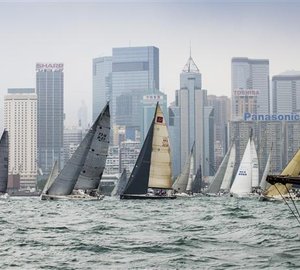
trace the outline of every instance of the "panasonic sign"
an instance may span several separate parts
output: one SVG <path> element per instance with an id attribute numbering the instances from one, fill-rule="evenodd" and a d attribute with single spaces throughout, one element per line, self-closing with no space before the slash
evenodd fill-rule
<path id="1" fill-rule="evenodd" d="M 284 114 L 252 114 L 248 112 L 245 112 L 244 115 L 244 121 L 299 121 L 300 119 L 300 115 L 296 113 Z"/>

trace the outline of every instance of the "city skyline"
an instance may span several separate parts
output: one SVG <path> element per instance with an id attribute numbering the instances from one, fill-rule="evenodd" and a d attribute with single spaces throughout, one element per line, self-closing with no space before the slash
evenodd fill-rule
<path id="1" fill-rule="evenodd" d="M 1 116 L 0 125 L 3 125 L 3 98 L 8 88 L 27 87 L 35 87 L 35 64 L 39 62 L 60 62 L 65 64 L 65 101 L 66 125 L 77 124 L 77 112 L 82 101 L 87 102 L 89 121 L 92 117 L 92 60 L 100 56 L 112 56 L 112 48 L 133 46 L 157 46 L 160 52 L 160 90 L 167 94 L 169 103 L 174 100 L 176 90 L 180 88 L 180 74 L 190 54 L 190 43 L 193 58 L 199 69 L 203 79 L 203 89 L 207 89 L 209 94 L 231 96 L 231 73 L 230 66 L 232 57 L 244 57 L 270 60 L 270 77 L 288 70 L 300 70 L 300 64 L 296 59 L 300 38 L 295 34 L 300 20 L 298 16 L 300 4 L 293 1 L 286 2 L 254 1 L 231 1 L 224 3 L 217 1 L 210 3 L 206 1 L 194 2 L 174 2 L 164 1 L 139 3 L 128 1 L 124 3 L 97 1 L 87 3 L 63 1 L 65 2 L 32 2 L 28 3 L 14 2 L 8 3 L 0 2 L 0 33 L 1 37 L 0 56 L 2 61 L 0 87 L 0 112 Z"/>

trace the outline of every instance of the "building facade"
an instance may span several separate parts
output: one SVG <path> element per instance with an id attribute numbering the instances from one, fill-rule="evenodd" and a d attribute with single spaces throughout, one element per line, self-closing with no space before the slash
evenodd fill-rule
<path id="1" fill-rule="evenodd" d="M 4 98 L 4 124 L 8 131 L 9 135 L 9 175 L 20 175 L 20 189 L 36 188 L 37 166 L 36 159 L 37 161 L 37 96 L 34 89 L 30 88 L 10 88 Z"/>
<path id="2" fill-rule="evenodd" d="M 38 100 L 37 101 L 37 125 L 38 165 L 42 170 L 44 174 L 49 174 L 56 159 L 61 168 L 63 157 L 63 136 L 64 114 L 64 67 L 63 63 L 36 63 L 36 91 Z"/>
<path id="3" fill-rule="evenodd" d="M 272 84 L 273 106 L 273 113 L 279 114 L 286 113 L 295 113 L 300 111 L 300 72 L 286 72 L 272 77 Z"/>
<path id="4" fill-rule="evenodd" d="M 107 101 L 111 100 L 111 83 L 112 61 L 112 57 L 110 56 L 106 56 L 104 57 L 100 57 L 93 59 L 93 114 L 93 121 L 95 121 L 97 117 L 104 107 Z"/>
<path id="5" fill-rule="evenodd" d="M 232 58 L 231 65 L 232 87 L 232 120 L 237 121 L 242 120 L 244 112 L 263 114 L 270 114 L 270 101 L 269 78 L 269 60 L 265 59 L 251 59 L 243 57 L 238 57 L 236 58 Z"/>
<path id="6" fill-rule="evenodd" d="M 151 46 L 145 47 L 135 47 L 113 48 L 112 59 L 112 91 L 111 102 L 112 108 L 111 112 L 113 125 L 120 125 L 128 127 L 140 128 L 140 123 L 141 101 L 144 95 L 149 94 L 154 94 L 158 93 L 159 85 L 159 52 L 158 48 Z"/>

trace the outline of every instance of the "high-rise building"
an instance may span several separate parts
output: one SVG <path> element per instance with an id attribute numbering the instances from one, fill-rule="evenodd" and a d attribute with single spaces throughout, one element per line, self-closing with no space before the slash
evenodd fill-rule
<path id="1" fill-rule="evenodd" d="M 122 125 L 128 127 L 140 128 L 140 123 L 141 102 L 144 95 L 149 94 L 154 94 L 158 93 L 159 85 L 159 52 L 158 48 L 151 46 L 145 47 L 135 47 L 113 48 L 112 65 L 112 93 L 111 102 L 112 108 L 111 112 L 113 125 Z"/>
<path id="2" fill-rule="evenodd" d="M 170 141 L 172 157 L 172 174 L 175 178 L 176 177 L 180 174 L 181 170 L 180 163 L 181 162 L 180 155 L 180 148 L 181 150 L 180 143 L 180 109 L 178 105 L 178 100 L 176 100 L 176 101 L 170 104 L 168 112 L 169 119 L 168 120 L 169 127 Z"/>
<path id="3" fill-rule="evenodd" d="M 141 129 L 141 143 L 143 143 L 145 139 L 152 122 L 155 111 L 155 109 L 158 102 L 167 120 L 167 98 L 166 94 L 160 92 L 156 94 L 154 94 L 144 95 L 142 101 L 141 100 L 142 105 L 141 112 L 141 125 L 140 123 Z"/>
<path id="4" fill-rule="evenodd" d="M 204 131 L 204 108 L 207 104 L 207 91 L 202 89 L 201 73 L 191 57 L 190 56 L 180 76 L 180 90 L 176 92 L 178 100 L 180 124 L 180 155 L 181 159 L 180 166 L 182 170 L 194 143 L 195 143 L 195 149 L 194 153 L 195 157 L 195 170 L 201 165 L 203 172 L 204 170 L 204 166 L 208 166 L 204 161 L 205 156 L 204 142 L 205 144 Z"/>
<path id="5" fill-rule="evenodd" d="M 20 174 L 20 188 L 24 189 L 27 188 L 36 188 L 37 166 L 37 96 L 34 89 L 30 88 L 10 88 L 4 98 L 4 124 L 8 131 L 9 135 L 9 174 L 12 175 Z"/>
<path id="6" fill-rule="evenodd" d="M 227 151 L 228 147 L 227 143 L 228 141 L 228 122 L 230 121 L 231 113 L 231 108 L 230 99 L 226 96 L 222 96 L 218 97 L 214 95 L 208 95 L 207 100 L 208 98 L 208 105 L 214 107 L 215 137 L 215 169 L 217 170 L 221 162 Z"/>
<path id="7" fill-rule="evenodd" d="M 61 165 L 63 153 L 63 133 L 64 111 L 64 67 L 63 63 L 36 63 L 36 89 L 38 101 L 37 104 L 37 116 L 38 122 L 37 129 L 38 161 L 38 165 L 42 170 L 44 174 L 50 173 L 52 166 L 56 160 Z"/>
<path id="8" fill-rule="evenodd" d="M 284 113 L 294 113 L 300 111 L 300 72 L 291 71 L 289 72 L 285 72 L 281 74 L 272 77 L 272 85 L 273 107 L 273 113 L 277 114 Z"/>
<path id="9" fill-rule="evenodd" d="M 106 57 L 101 57 L 93 59 L 93 120 L 94 122 L 101 111 L 104 107 L 107 101 L 111 100 L 111 83 L 112 61 L 112 57 L 110 56 L 104 56 Z"/>
<path id="10" fill-rule="evenodd" d="M 72 155 L 75 151 L 81 142 L 84 136 L 83 131 L 81 128 L 71 127 L 73 128 L 65 128 L 64 131 L 63 141 L 64 155 L 64 165 L 70 159 Z"/>
<path id="11" fill-rule="evenodd" d="M 232 58 L 231 64 L 232 86 L 232 120 L 242 120 L 245 112 L 261 114 L 270 114 L 270 102 L 269 79 L 269 60 L 263 59 L 252 59 L 241 57 L 243 58 Z"/>

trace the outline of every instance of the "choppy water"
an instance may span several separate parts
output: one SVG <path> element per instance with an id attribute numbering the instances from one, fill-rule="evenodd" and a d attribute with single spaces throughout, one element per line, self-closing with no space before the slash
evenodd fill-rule
<path id="1" fill-rule="evenodd" d="M 123 201 L 107 197 L 101 202 L 73 202 L 69 201 L 53 202 L 41 201 L 37 198 L 12 198 L 8 201 L 0 201 L 0 269 L 7 269 L 198 269 L 300 269 L 300 227 L 284 203 L 260 202 L 256 200 L 238 200 L 234 198 L 213 198 L 205 197 L 183 198 L 166 201 Z"/>

